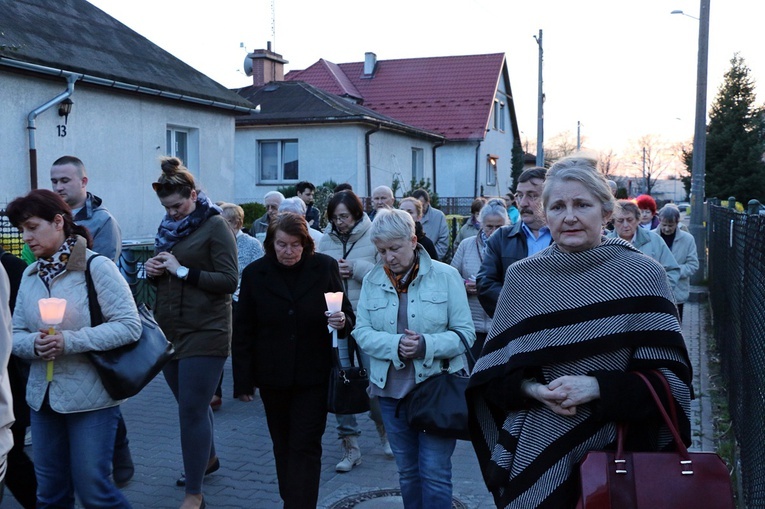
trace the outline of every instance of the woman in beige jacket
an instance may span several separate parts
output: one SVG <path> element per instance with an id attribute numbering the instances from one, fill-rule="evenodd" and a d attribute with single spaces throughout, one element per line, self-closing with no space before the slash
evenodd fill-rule
<path id="1" fill-rule="evenodd" d="M 129 508 L 130 504 L 109 478 L 111 472 L 120 401 L 112 399 L 104 387 L 97 372 L 85 354 L 91 351 L 109 350 L 137 340 L 141 332 L 141 324 L 130 288 L 114 263 L 104 256 L 95 257 L 89 267 L 104 320 L 99 326 L 91 326 L 85 277 L 87 262 L 94 253 L 86 248 L 91 239 L 87 229 L 74 223 L 69 207 L 59 195 L 47 190 L 34 190 L 8 204 L 7 214 L 12 224 L 21 229 L 23 240 L 38 259 L 24 271 L 18 294 L 13 319 L 13 354 L 31 362 L 26 394 L 31 411 L 32 434 L 35 438 L 34 463 L 37 482 L 38 507 L 74 507 L 75 493 L 85 508 Z M 64 298 L 67 302 L 63 319 L 52 334 L 42 319 L 38 303 L 41 298 Z"/>

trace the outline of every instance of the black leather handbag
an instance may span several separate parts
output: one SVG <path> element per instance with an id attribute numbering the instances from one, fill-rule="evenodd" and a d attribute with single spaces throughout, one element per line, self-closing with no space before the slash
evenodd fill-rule
<path id="1" fill-rule="evenodd" d="M 469 373 L 463 371 L 450 373 L 448 360 L 441 360 L 441 373 L 430 377 L 417 385 L 408 395 L 399 402 L 396 415 L 401 406 L 405 407 L 407 420 L 410 427 L 428 433 L 439 436 L 464 440 L 470 440 L 468 428 L 468 410 L 465 395 L 469 380 Z M 470 347 L 462 333 L 452 329 L 459 337 L 465 348 L 467 356 L 475 363 Z"/>
<path id="2" fill-rule="evenodd" d="M 167 339 L 148 308 L 142 303 L 137 306 L 142 326 L 141 336 L 137 341 L 106 351 L 88 351 L 87 356 L 98 372 L 102 383 L 111 397 L 116 400 L 124 399 L 138 394 L 161 370 L 167 362 L 171 360 L 175 352 L 172 345 Z M 90 271 L 90 264 L 93 258 L 100 255 L 94 255 L 88 259 L 85 273 L 92 327 L 103 323 L 103 317 Z"/>
<path id="3" fill-rule="evenodd" d="M 350 362 L 350 367 L 343 367 L 340 361 L 338 347 L 333 348 L 333 364 L 330 376 L 328 396 L 328 412 L 336 414 L 356 414 L 365 412 L 370 409 L 369 398 L 367 391 L 369 383 L 368 369 L 363 364 L 356 343 L 352 336 L 348 336 L 348 346 Z M 358 359 L 358 367 L 354 362 L 354 357 Z"/>

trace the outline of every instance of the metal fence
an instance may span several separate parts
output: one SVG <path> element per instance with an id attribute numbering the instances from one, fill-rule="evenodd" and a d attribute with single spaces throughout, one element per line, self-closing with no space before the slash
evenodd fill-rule
<path id="1" fill-rule="evenodd" d="M 765 507 L 765 419 L 762 412 L 765 407 L 765 215 L 739 213 L 732 209 L 710 205 L 708 232 L 710 298 L 714 320 L 714 336 L 720 352 L 722 371 L 728 390 L 729 408 L 735 433 L 739 444 L 744 497 L 747 508 Z"/>

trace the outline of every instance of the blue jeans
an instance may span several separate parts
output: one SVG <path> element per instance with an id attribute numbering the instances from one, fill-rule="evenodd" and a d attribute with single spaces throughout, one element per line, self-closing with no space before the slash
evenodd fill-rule
<path id="1" fill-rule="evenodd" d="M 33 461 L 38 484 L 37 495 L 39 508 L 74 508 L 75 492 L 84 508 L 131 508 L 130 504 L 121 492 L 111 481 L 112 459 L 118 420 L 119 406 L 89 411 L 65 414 L 57 413 L 51 409 L 46 399 L 39 411 L 31 410 L 31 426 L 35 442 Z"/>
<path id="2" fill-rule="evenodd" d="M 397 406 L 400 400 L 391 398 L 379 397 L 381 412 L 388 438 L 397 466 L 401 491 L 405 509 L 450 509 L 452 505 L 452 471 L 451 458 L 456 446 L 456 439 L 449 439 L 427 434 L 409 427 L 406 418 L 406 410 L 402 407 L 399 411 L 399 417 L 395 415 Z"/>

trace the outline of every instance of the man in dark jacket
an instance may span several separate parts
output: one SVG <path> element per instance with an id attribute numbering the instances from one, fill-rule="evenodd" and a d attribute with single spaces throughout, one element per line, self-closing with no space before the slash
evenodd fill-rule
<path id="1" fill-rule="evenodd" d="M 535 167 L 524 170 L 518 179 L 516 190 L 516 202 L 520 210 L 521 220 L 512 225 L 503 226 L 488 239 L 481 268 L 476 277 L 479 301 L 486 312 L 493 317 L 504 282 L 505 273 L 512 263 L 534 254 L 549 246 L 552 240 L 551 234 L 546 224 L 541 198 L 546 172 L 545 168 Z"/>
<path id="2" fill-rule="evenodd" d="M 296 184 L 296 195 L 305 203 L 306 207 L 305 217 L 310 227 L 321 232 L 319 210 L 314 207 L 314 199 L 315 185 L 306 181 L 301 181 Z"/>
<path id="3" fill-rule="evenodd" d="M 84 164 L 79 158 L 72 156 L 62 156 L 53 163 L 50 172 L 50 177 L 53 191 L 60 195 L 71 208 L 74 221 L 79 225 L 85 226 L 89 231 L 93 240 L 92 250 L 111 259 L 118 264 L 122 245 L 120 228 L 116 220 L 102 204 L 102 199 L 87 192 L 88 178 Z M 120 487 L 128 483 L 134 474 L 134 466 L 129 448 L 126 427 L 120 412 L 118 423 L 113 461 L 113 478 L 116 485 Z"/>

